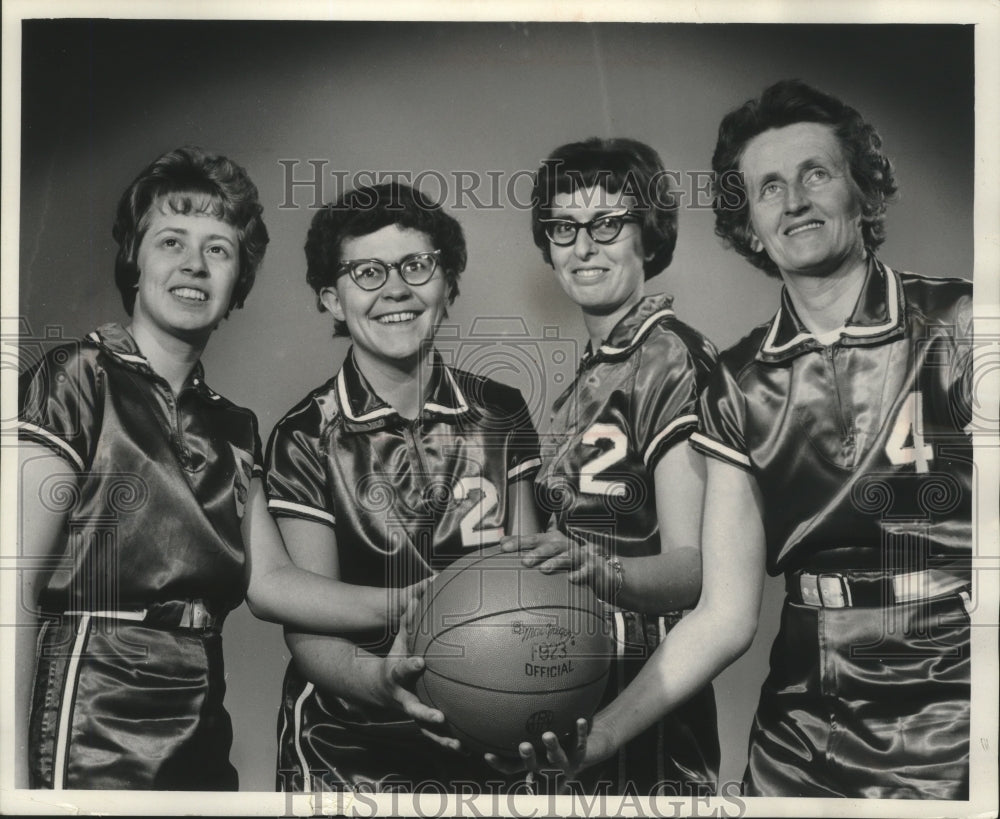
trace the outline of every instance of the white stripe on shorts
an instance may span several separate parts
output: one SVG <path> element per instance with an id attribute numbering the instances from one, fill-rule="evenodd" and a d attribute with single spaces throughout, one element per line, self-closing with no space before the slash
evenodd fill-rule
<path id="1" fill-rule="evenodd" d="M 303 792 L 312 792 L 310 769 L 301 747 L 302 720 L 301 713 L 304 702 L 312 693 L 315 687 L 310 681 L 305 687 L 297 699 L 294 708 L 294 724 L 293 728 L 294 744 L 303 775 Z"/>
<path id="2" fill-rule="evenodd" d="M 80 660 L 89 630 L 91 619 L 90 614 L 83 614 L 79 622 L 76 636 L 68 663 L 62 700 L 57 719 L 58 729 L 53 764 L 53 790 L 61 790 L 65 789 L 65 770 L 69 736 L 71 727 Z"/>

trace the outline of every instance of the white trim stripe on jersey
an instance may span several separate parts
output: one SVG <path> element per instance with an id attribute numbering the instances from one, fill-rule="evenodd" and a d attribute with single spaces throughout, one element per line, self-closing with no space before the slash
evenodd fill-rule
<path id="1" fill-rule="evenodd" d="M 899 309 L 896 274 L 886 265 L 886 301 L 889 313 L 887 321 L 882 324 L 874 326 L 845 326 L 824 335 L 858 337 L 867 337 L 884 333 L 896 326 L 899 319 Z M 781 310 L 773 318 L 769 331 L 762 348 L 762 352 L 770 354 L 780 353 L 806 340 L 817 338 L 814 334 L 807 332 L 800 333 L 784 344 L 778 347 L 774 346 L 774 339 L 777 333 L 780 322 Z"/>
<path id="2" fill-rule="evenodd" d="M 666 756 L 665 727 L 663 719 L 657 719 L 657 781 L 664 781 L 666 777 Z M 656 621 L 659 637 L 659 644 L 661 644 L 666 640 L 667 632 L 665 617 L 661 615 L 657 617 Z"/>
<path id="3" fill-rule="evenodd" d="M 672 309 L 663 309 L 653 314 L 646 319 L 625 347 L 613 347 L 603 343 L 600 348 L 601 352 L 608 355 L 616 355 L 624 352 L 638 345 L 655 324 L 663 318 L 676 315 Z"/>
<path id="4" fill-rule="evenodd" d="M 53 790 L 65 790 L 66 761 L 79 669 L 79 664 L 90 627 L 91 615 L 85 613 L 80 620 L 67 668 L 62 699 L 57 718 L 57 730 L 53 764 Z"/>
<path id="5" fill-rule="evenodd" d="M 70 458 L 80 471 L 84 471 L 86 467 L 79 455 L 68 443 L 54 434 L 43 428 L 25 421 L 18 421 L 19 428 L 38 436 L 43 437 L 46 441 L 50 441 L 57 446 Z"/>
<path id="6" fill-rule="evenodd" d="M 751 467 L 750 460 L 748 456 L 721 443 L 709 438 L 698 432 L 693 432 L 690 438 L 690 441 L 712 452 L 721 458 L 746 467 Z"/>
<path id="7" fill-rule="evenodd" d="M 649 459 L 661 441 L 676 431 L 678 427 L 697 423 L 699 417 L 693 413 L 688 415 L 681 416 L 673 420 L 662 430 L 656 435 L 646 449 L 643 455 L 644 464 L 649 467 Z"/>
<path id="8" fill-rule="evenodd" d="M 289 501 L 278 499 L 268 499 L 268 508 L 298 513 L 335 525 L 336 521 L 335 517 L 332 513 L 309 506 Z"/>
<path id="9" fill-rule="evenodd" d="M 90 618 L 96 617 L 101 618 L 134 621 L 143 621 L 147 614 L 147 610 L 143 610 L 129 611 L 98 610 L 94 611 L 70 610 L 65 612 L 66 615 L 77 616 L 77 615 Z"/>
<path id="10" fill-rule="evenodd" d="M 293 729 L 294 745 L 303 777 L 303 791 L 307 793 L 312 792 L 311 773 L 301 745 L 302 723 L 302 709 L 305 701 L 314 689 L 313 683 L 308 682 L 297 699 L 294 708 L 294 724 Z"/>
<path id="11" fill-rule="evenodd" d="M 626 639 L 626 626 L 623 612 L 620 609 L 613 612 L 615 626 L 614 631 L 616 658 L 620 661 L 624 658 Z"/>
<path id="12" fill-rule="evenodd" d="M 541 457 L 537 457 L 528 460 L 510 469 L 507 474 L 508 480 L 515 480 L 527 471 L 541 466 Z"/>
<path id="13" fill-rule="evenodd" d="M 336 380 L 340 403 L 348 420 L 355 422 L 368 422 L 380 418 L 397 414 L 395 410 L 388 406 L 378 408 L 359 416 L 354 415 L 348 396 L 342 369 Z M 430 401 L 425 404 L 425 409 L 447 415 L 460 415 L 466 413 L 469 409 L 468 403 L 448 367 L 442 367 L 458 402 L 458 406 L 450 407 Z"/>
<path id="14" fill-rule="evenodd" d="M 114 356 L 124 361 L 142 365 L 149 366 L 148 359 L 141 355 L 125 353 L 115 350 L 109 349 L 96 331 L 87 334 L 87 338 L 97 344 L 109 352 Z"/>
<path id="15" fill-rule="evenodd" d="M 464 396 L 448 367 L 443 367 L 445 373 L 459 403 L 459 407 L 446 407 L 442 405 L 428 401 L 425 408 L 434 411 L 444 414 L 458 415 L 466 412 L 469 408 Z"/>
<path id="16" fill-rule="evenodd" d="M 352 421 L 359 422 L 367 422 L 396 413 L 391 407 L 384 407 L 376 409 L 357 417 L 353 415 L 353 412 L 347 392 L 343 370 L 337 375 L 337 388 L 340 399 L 340 403 L 347 418 Z"/>

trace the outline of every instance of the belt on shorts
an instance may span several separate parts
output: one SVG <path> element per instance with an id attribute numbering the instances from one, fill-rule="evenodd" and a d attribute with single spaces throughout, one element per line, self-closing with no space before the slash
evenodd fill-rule
<path id="1" fill-rule="evenodd" d="M 135 610 L 69 610 L 64 613 L 70 616 L 86 616 L 108 619 L 139 622 L 149 626 L 163 628 L 202 629 L 220 629 L 225 616 L 212 614 L 201 599 L 186 601 L 171 601 L 152 604 L 147 608 Z"/>
<path id="2" fill-rule="evenodd" d="M 891 573 L 878 571 L 813 574 L 805 571 L 786 576 L 786 593 L 793 602 L 811 606 L 829 608 L 864 607 L 881 607 L 945 596 L 970 587 L 970 580 L 939 569 L 931 569 L 908 573 Z"/>

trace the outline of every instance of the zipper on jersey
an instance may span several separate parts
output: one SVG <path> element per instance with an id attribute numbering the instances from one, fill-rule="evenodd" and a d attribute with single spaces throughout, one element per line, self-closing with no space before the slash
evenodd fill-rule
<path id="1" fill-rule="evenodd" d="M 173 449 L 182 467 L 188 468 L 191 461 L 190 451 L 182 433 L 180 423 L 179 403 L 180 395 L 175 397 L 167 381 L 157 374 L 153 372 L 154 388 L 159 391 L 167 410 L 166 414 L 170 441 Z"/>
<path id="2" fill-rule="evenodd" d="M 406 420 L 402 427 L 404 436 L 407 440 L 408 447 L 413 454 L 413 459 L 421 474 L 427 474 L 426 468 L 418 439 L 418 433 L 422 418 L 418 417 L 410 420 Z"/>
<path id="3" fill-rule="evenodd" d="M 843 447 L 853 449 L 855 442 L 853 418 L 849 411 L 849 407 L 845 404 L 844 397 L 845 389 L 841 386 L 840 377 L 836 364 L 836 351 L 840 349 L 838 344 L 831 344 L 823 349 L 831 370 L 836 398 L 836 409 L 840 424 L 841 440 Z"/>

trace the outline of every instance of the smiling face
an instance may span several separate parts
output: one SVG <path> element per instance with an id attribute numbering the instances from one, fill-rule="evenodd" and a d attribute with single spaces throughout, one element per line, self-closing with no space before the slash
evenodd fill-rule
<path id="1" fill-rule="evenodd" d="M 602 316 L 621 316 L 643 297 L 645 277 L 643 266 L 644 257 L 640 224 L 628 221 L 611 244 L 596 243 L 584 229 L 578 229 L 575 242 L 569 246 L 549 245 L 553 268 L 564 291 L 587 314 Z M 621 193 L 607 193 L 600 185 L 555 195 L 552 200 L 550 217 L 554 219 L 564 219 L 583 223 L 607 214 L 618 213 L 636 206 L 635 198 Z"/>
<path id="2" fill-rule="evenodd" d="M 864 258 L 860 196 L 850 176 L 849 163 L 832 128 L 824 124 L 804 122 L 765 131 L 754 138 L 746 145 L 739 167 L 744 176 L 749 205 L 750 224 L 755 240 L 784 275 L 823 276 L 855 266 Z"/>
<path id="3" fill-rule="evenodd" d="M 148 223 L 135 257 L 139 273 L 132 323 L 138 330 L 167 335 L 202 346 L 229 309 L 239 270 L 239 238 L 235 227 L 206 213 L 193 212 L 186 214 L 176 213 L 162 201 L 156 201 L 145 216 Z"/>
<path id="4" fill-rule="evenodd" d="M 397 268 L 390 269 L 388 280 L 378 290 L 366 291 L 353 281 L 348 273 L 340 274 L 334 286 L 321 289 L 320 297 L 324 305 L 336 319 L 345 323 L 355 347 L 355 354 L 363 370 L 367 363 L 386 363 L 396 368 L 410 368 L 418 363 L 425 344 L 431 341 L 446 311 L 447 287 L 443 272 L 439 267 L 428 281 L 421 285 L 410 285 L 403 281 Z M 425 233 L 393 224 L 369 234 L 344 240 L 341 245 L 340 260 L 377 259 L 393 264 L 412 254 L 436 250 Z"/>

